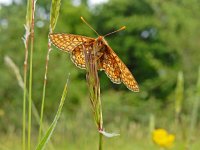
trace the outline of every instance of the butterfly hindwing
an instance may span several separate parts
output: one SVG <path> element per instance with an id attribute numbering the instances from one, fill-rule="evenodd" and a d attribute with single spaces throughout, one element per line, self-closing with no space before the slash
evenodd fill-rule
<path id="1" fill-rule="evenodd" d="M 84 42 L 84 43 L 79 45 L 75 48 L 74 49 L 71 53 L 71 56 L 70 54 L 72 62 L 78 67 L 82 69 L 85 69 L 86 68 L 85 61 L 85 57 L 84 50 L 86 51 L 90 51 L 90 53 L 93 49 L 93 41 L 89 42 L 88 44 L 88 42 Z"/>

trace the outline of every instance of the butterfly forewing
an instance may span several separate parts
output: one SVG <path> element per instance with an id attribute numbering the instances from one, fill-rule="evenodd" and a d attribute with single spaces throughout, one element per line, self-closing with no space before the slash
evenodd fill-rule
<path id="1" fill-rule="evenodd" d="M 79 35 L 68 34 L 64 34 L 54 33 L 49 35 L 51 41 L 55 46 L 64 51 L 71 52 L 79 45 L 85 42 L 90 42 L 96 40 L 93 38 L 91 38 Z"/>

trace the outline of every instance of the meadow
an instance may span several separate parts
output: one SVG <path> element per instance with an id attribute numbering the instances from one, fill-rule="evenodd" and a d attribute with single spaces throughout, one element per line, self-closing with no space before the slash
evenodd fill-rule
<path id="1" fill-rule="evenodd" d="M 78 1 L 74 0 L 69 1 L 59 0 L 46 1 L 23 0 L 13 1 L 9 4 L 0 3 L 0 105 L 0 150 L 29 150 L 34 149 L 39 150 L 43 149 L 54 150 L 93 150 L 97 149 L 102 150 L 159 150 L 163 149 L 180 150 L 200 150 L 200 114 L 200 64 L 199 41 L 200 32 L 199 28 L 200 6 L 198 1 L 177 0 L 173 1 L 137 0 L 110 0 L 98 4 L 94 4 L 87 0 Z M 92 50 L 106 49 L 107 55 L 112 58 L 106 61 L 92 53 L 87 53 L 87 45 L 78 48 L 84 53 L 72 53 L 75 48 L 63 50 L 62 46 L 68 42 L 60 40 L 57 45 L 58 38 L 55 33 L 64 33 L 65 40 L 71 40 L 69 46 L 73 46 L 77 39 L 82 41 L 86 37 L 94 38 Z M 111 81 L 118 82 L 118 78 L 114 80 L 114 73 L 117 77 L 116 63 L 120 69 L 120 61 L 113 61 L 117 57 L 112 57 L 105 45 L 101 46 L 94 39 L 118 30 L 121 30 L 104 38 L 116 54 L 133 74 L 134 78 L 129 79 L 129 73 L 121 67 L 120 80 L 124 83 L 116 84 Z M 102 61 L 104 70 L 98 71 L 98 60 Z M 78 35 L 72 39 L 68 34 Z M 137 92 L 137 85 L 134 79 L 138 82 L 139 92 Z M 124 81 L 128 78 L 132 83 Z"/>

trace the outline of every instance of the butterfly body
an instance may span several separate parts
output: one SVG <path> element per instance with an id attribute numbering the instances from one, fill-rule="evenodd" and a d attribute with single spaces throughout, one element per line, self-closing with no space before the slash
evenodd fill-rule
<path id="1" fill-rule="evenodd" d="M 98 70 L 104 70 L 107 75 L 111 80 L 113 82 L 119 85 L 122 81 L 126 86 L 127 88 L 135 92 L 139 92 L 139 88 L 137 83 L 135 79 L 129 70 L 107 43 L 103 36 L 98 36 L 96 39 L 79 35 L 67 34 L 54 33 L 49 35 L 49 37 L 52 43 L 57 47 L 63 51 L 71 53 L 70 54 L 70 56 L 73 63 L 78 67 L 82 69 L 86 69 L 85 62 L 84 49 L 92 54 L 97 63 L 98 67 Z"/>

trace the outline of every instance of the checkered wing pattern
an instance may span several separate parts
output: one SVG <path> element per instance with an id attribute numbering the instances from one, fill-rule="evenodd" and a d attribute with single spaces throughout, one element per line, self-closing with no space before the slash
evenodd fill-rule
<path id="1" fill-rule="evenodd" d="M 103 55 L 100 59 L 101 69 L 105 71 L 106 74 L 110 79 L 113 83 L 120 84 L 121 82 L 121 78 L 120 76 L 121 72 L 116 60 L 114 56 L 114 55 L 111 54 L 110 51 L 106 50 L 105 51 Z"/>
<path id="2" fill-rule="evenodd" d="M 95 39 L 83 36 L 70 34 L 58 34 L 54 33 L 49 35 L 51 42 L 58 48 L 62 50 L 70 53 L 71 59 L 74 64 L 78 67 L 82 69 L 85 69 L 85 59 L 84 54 L 83 47 L 88 50 L 92 50 L 93 43 L 95 40 Z"/>
<path id="3" fill-rule="evenodd" d="M 112 49 L 106 44 L 106 48 L 103 52 L 102 57 L 101 55 L 99 59 L 97 59 L 98 65 L 98 69 L 100 70 L 104 70 L 107 75 L 111 80 L 113 82 L 119 85 L 122 81 L 127 87 L 127 88 L 138 93 L 139 89 L 137 82 L 129 70 Z M 93 48 L 95 40 L 94 38 L 87 37 L 79 35 L 67 34 L 58 34 L 54 33 L 49 35 L 49 37 L 52 43 L 58 48 L 62 50 L 70 53 L 71 57 L 71 59 L 76 66 L 82 69 L 86 69 L 85 63 L 85 59 L 83 47 L 87 51 L 93 51 Z"/>
<path id="4" fill-rule="evenodd" d="M 82 69 L 85 69 L 86 68 L 85 63 L 85 59 L 84 48 L 87 52 L 88 51 L 92 52 L 93 48 L 93 41 L 89 41 L 91 42 L 84 42 L 84 43 L 77 46 L 71 53 L 71 59 L 76 66 Z"/>
<path id="5" fill-rule="evenodd" d="M 52 33 L 54 34 L 50 34 L 49 37 L 51 41 L 53 44 L 54 45 L 58 48 L 64 51 L 68 52 L 72 52 L 77 46 L 82 44 L 86 42 L 90 42 L 89 43 L 94 41 L 96 39 L 92 38 L 79 35 L 68 34 L 60 33 Z"/>
<path id="6" fill-rule="evenodd" d="M 135 79 L 127 67 L 120 59 L 114 51 L 108 46 L 107 45 L 107 49 L 105 51 L 103 61 L 102 59 L 103 68 L 108 76 L 114 83 L 118 83 L 123 82 L 126 86 L 129 89 L 135 92 L 139 92 L 139 88 L 137 83 Z"/>

